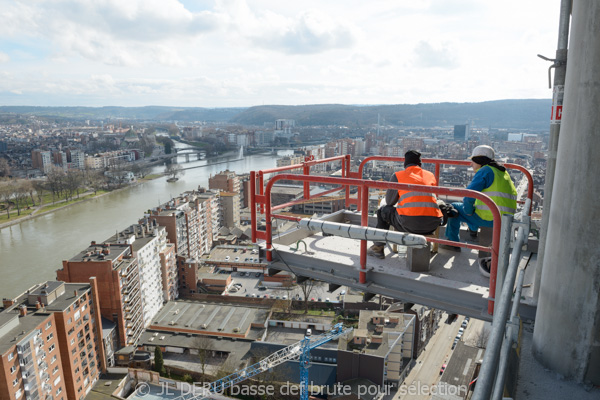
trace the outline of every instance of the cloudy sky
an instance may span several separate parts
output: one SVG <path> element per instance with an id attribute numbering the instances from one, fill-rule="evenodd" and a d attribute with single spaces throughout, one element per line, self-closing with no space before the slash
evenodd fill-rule
<path id="1" fill-rule="evenodd" d="M 0 105 L 129 106 L 159 105 L 211 107 L 232 107 L 268 104 L 407 104 L 441 102 L 472 102 L 502 99 L 551 98 L 547 75 L 548 63 L 538 58 L 537 54 L 553 57 L 557 46 L 560 0 L 299 0 L 0 0 Z"/>

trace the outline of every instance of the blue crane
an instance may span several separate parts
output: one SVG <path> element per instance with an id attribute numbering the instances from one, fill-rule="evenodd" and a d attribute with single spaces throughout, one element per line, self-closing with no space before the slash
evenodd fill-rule
<path id="1" fill-rule="evenodd" d="M 315 336 L 305 336 L 303 339 L 268 356 L 258 362 L 211 383 L 207 387 L 203 389 L 201 394 L 190 393 L 180 396 L 176 400 L 206 400 L 211 393 L 221 393 L 226 389 L 236 384 L 268 370 L 287 361 L 294 360 L 299 360 L 300 366 L 301 387 L 300 388 L 300 400 L 308 400 L 309 396 L 308 387 L 309 382 L 310 350 L 311 350 L 352 331 L 352 328 L 344 328 L 342 323 L 338 323 L 328 332 Z"/>

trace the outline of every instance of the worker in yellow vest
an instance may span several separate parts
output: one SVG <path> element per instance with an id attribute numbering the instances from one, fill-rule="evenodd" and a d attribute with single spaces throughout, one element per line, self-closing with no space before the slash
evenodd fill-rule
<path id="1" fill-rule="evenodd" d="M 398 231 L 425 235 L 433 233 L 442 223 L 443 219 L 435 194 L 423 192 L 388 189 L 386 193 L 386 205 L 377 210 L 377 223 L 376 228 L 388 230 L 391 224 Z M 433 186 L 437 186 L 437 181 L 433 173 L 421 168 L 421 153 L 415 150 L 411 150 L 405 153 L 404 169 L 393 174 L 389 181 L 394 182 Z M 368 250 L 367 254 L 381 259 L 385 258 L 384 250 L 385 242 L 375 242 Z"/>
<path id="2" fill-rule="evenodd" d="M 476 173 L 467 188 L 485 193 L 494 201 L 499 208 L 502 215 L 507 214 L 513 215 L 516 211 L 517 203 L 517 191 L 505 167 L 495 161 L 495 153 L 492 147 L 485 145 L 481 145 L 474 148 L 470 158 L 471 166 Z M 461 222 L 465 222 L 474 237 L 479 227 L 493 227 L 493 214 L 482 201 L 465 196 L 462 203 L 451 203 L 458 212 L 458 217 L 449 219 L 446 228 L 445 235 L 448 240 L 459 242 L 459 232 Z M 479 269 L 484 276 L 489 277 L 490 259 L 479 259 Z M 461 251 L 460 246 L 440 245 L 439 248 L 455 251 Z"/>

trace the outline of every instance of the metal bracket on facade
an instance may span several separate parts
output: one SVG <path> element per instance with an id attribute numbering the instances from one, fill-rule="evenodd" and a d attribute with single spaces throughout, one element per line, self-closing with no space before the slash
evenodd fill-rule
<path id="1" fill-rule="evenodd" d="M 537 56 L 542 59 L 553 63 L 549 68 L 548 70 L 549 88 L 552 88 L 551 69 L 554 68 L 560 67 L 566 64 L 566 62 L 560 61 L 556 59 L 552 59 L 539 54 Z"/>

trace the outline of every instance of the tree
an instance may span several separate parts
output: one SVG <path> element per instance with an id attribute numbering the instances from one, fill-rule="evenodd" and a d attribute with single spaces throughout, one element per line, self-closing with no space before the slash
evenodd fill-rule
<path id="1" fill-rule="evenodd" d="M 166 375 L 166 370 L 164 366 L 164 363 L 162 351 L 159 345 L 155 347 L 154 362 L 154 370 L 162 375 Z"/>
<path id="2" fill-rule="evenodd" d="M 171 177 L 168 179 L 175 179 L 180 175 L 183 173 L 182 167 L 179 165 L 175 163 L 172 162 L 168 164 L 167 165 L 165 169 L 165 174 L 169 176 Z"/>
<path id="3" fill-rule="evenodd" d="M 84 179 L 83 175 L 81 171 L 76 169 L 66 171 L 68 172 L 65 175 L 65 186 L 64 184 L 66 195 L 66 199 L 67 201 L 73 198 L 75 193 L 79 198 L 80 189 L 83 185 Z"/>
<path id="4" fill-rule="evenodd" d="M 38 201 L 40 205 L 42 204 L 43 194 L 46 189 L 46 182 L 39 180 L 35 180 L 32 184 L 35 191 L 37 195 Z"/>
<path id="5" fill-rule="evenodd" d="M 11 173 L 10 166 L 8 162 L 5 158 L 0 158 L 0 177 L 9 177 Z"/>
<path id="6" fill-rule="evenodd" d="M 18 215 L 20 216 L 20 211 L 22 202 L 27 200 L 28 195 L 28 187 L 29 181 L 21 180 L 16 180 L 12 182 L 13 188 L 14 197 L 17 208 Z"/>
<path id="7" fill-rule="evenodd" d="M 13 188 L 10 181 L 8 180 L 3 180 L 5 181 L 0 181 L 0 197 L 3 201 L 5 203 L 5 207 L 7 215 L 7 219 L 10 219 L 10 209 L 12 205 L 11 201 L 14 191 L 13 193 Z"/>
<path id="8" fill-rule="evenodd" d="M 211 356 L 214 348 L 212 340 L 206 336 L 197 336 L 194 340 L 193 345 L 194 349 L 198 351 L 198 357 L 200 364 L 202 372 L 202 380 L 206 380 L 206 367 Z"/>
<path id="9" fill-rule="evenodd" d="M 57 167 L 53 167 L 47 174 L 47 184 L 48 190 L 52 192 L 53 204 L 56 200 L 56 197 L 60 198 L 63 194 L 65 182 L 65 173 L 63 169 Z"/>
<path id="10" fill-rule="evenodd" d="M 478 333 L 475 338 L 475 343 L 477 347 L 482 348 L 486 348 L 487 346 L 488 339 L 490 334 L 490 331 L 484 327 L 482 327 L 480 331 Z"/>
<path id="11" fill-rule="evenodd" d="M 297 287 L 301 291 L 303 298 L 305 313 L 308 313 L 308 303 L 310 299 L 310 295 L 312 292 L 315 286 L 316 282 L 312 279 L 306 279 L 297 285 Z M 297 282 L 299 278 L 298 276 L 297 276 L 296 277 Z"/>

